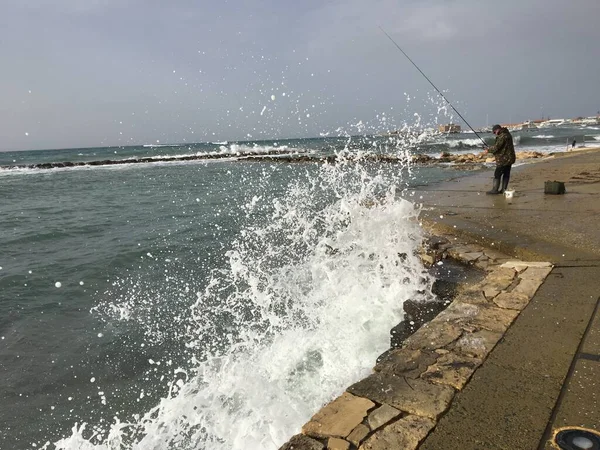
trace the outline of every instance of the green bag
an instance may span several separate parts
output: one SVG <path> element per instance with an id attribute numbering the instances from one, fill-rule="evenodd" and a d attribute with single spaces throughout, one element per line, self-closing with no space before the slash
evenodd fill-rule
<path id="1" fill-rule="evenodd" d="M 544 187 L 544 194 L 560 195 L 565 194 L 566 191 L 564 182 L 554 181 L 546 181 Z"/>

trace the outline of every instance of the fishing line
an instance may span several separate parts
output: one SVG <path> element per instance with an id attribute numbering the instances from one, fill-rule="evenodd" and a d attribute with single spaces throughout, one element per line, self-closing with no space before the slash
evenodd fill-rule
<path id="1" fill-rule="evenodd" d="M 474 129 L 460 113 L 434 84 L 414 62 L 402 49 L 383 28 L 379 26 L 380 29 L 392 42 L 403 54 L 423 76 L 433 87 L 439 94 L 464 122 L 482 142 L 485 147 L 489 146 L 478 133 Z"/>

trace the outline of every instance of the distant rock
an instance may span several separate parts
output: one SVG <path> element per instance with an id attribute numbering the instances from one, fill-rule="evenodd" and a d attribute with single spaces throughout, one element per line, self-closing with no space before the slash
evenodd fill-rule
<path id="1" fill-rule="evenodd" d="M 492 163 L 496 161 L 492 155 L 482 153 L 452 154 L 448 152 L 444 152 L 438 157 L 430 156 L 425 154 L 413 155 L 412 158 L 413 163 L 420 164 L 427 164 L 448 163 L 468 165 Z M 521 160 L 546 157 L 547 155 L 540 152 L 532 151 L 522 151 L 516 153 L 517 160 Z"/>

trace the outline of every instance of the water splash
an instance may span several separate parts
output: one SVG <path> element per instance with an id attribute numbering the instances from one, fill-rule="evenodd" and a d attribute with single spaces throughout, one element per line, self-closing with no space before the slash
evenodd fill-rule
<path id="1" fill-rule="evenodd" d="M 239 206 L 244 225 L 227 252 L 227 269 L 214 269 L 204 290 L 196 293 L 196 300 L 187 313 L 174 321 L 174 331 L 190 353 L 189 367 L 169 367 L 169 392 L 152 409 L 127 421 L 116 417 L 110 425 L 75 424 L 71 435 L 53 444 L 58 449 L 158 449 L 173 448 L 206 449 L 276 449 L 297 431 L 319 407 L 370 372 L 376 357 L 389 347 L 389 329 L 402 319 L 402 304 L 406 299 L 429 295 L 430 283 L 415 252 L 421 237 L 416 207 L 398 194 L 410 172 L 407 144 L 420 137 L 412 132 L 368 143 L 348 139 L 346 148 L 337 152 L 337 164 L 325 164 L 312 171 L 299 171 L 281 195 L 273 195 L 275 183 L 266 176 Z M 111 305 L 123 321 L 141 317 L 150 336 L 157 333 L 148 313 L 153 302 L 123 302 Z M 376 152 L 403 154 L 408 162 L 402 167 L 380 167 L 362 157 Z"/>

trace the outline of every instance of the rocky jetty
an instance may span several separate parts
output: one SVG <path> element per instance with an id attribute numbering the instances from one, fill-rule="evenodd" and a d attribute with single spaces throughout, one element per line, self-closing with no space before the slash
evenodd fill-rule
<path id="1" fill-rule="evenodd" d="M 486 164 L 495 162 L 493 155 L 480 153 L 454 154 L 444 152 L 439 157 L 435 157 L 427 155 L 413 155 L 413 162 L 420 164 L 455 163 L 453 164 Z M 516 153 L 517 160 L 521 160 L 541 158 L 549 156 L 550 155 L 534 151 L 521 151 Z"/>
<path id="2" fill-rule="evenodd" d="M 54 162 L 23 165 L 0 166 L 0 169 L 47 169 L 131 164 L 165 162 L 177 162 L 228 159 L 239 161 L 260 161 L 290 163 L 327 163 L 332 164 L 338 161 L 338 156 L 334 155 L 321 156 L 312 154 L 283 152 L 279 150 L 274 150 L 267 152 L 223 153 L 197 154 L 180 156 L 148 157 L 111 160 L 65 162 Z M 449 164 L 455 164 L 463 166 L 477 166 L 494 162 L 494 158 L 484 154 L 457 154 L 443 153 L 440 157 L 436 157 L 423 154 L 412 156 L 412 163 L 420 165 Z M 357 155 L 344 156 L 346 161 L 364 161 L 380 163 L 405 164 L 407 159 L 395 155 L 375 154 L 361 154 Z M 517 152 L 517 160 L 536 158 L 542 158 L 547 155 L 539 152 L 529 151 Z"/>

